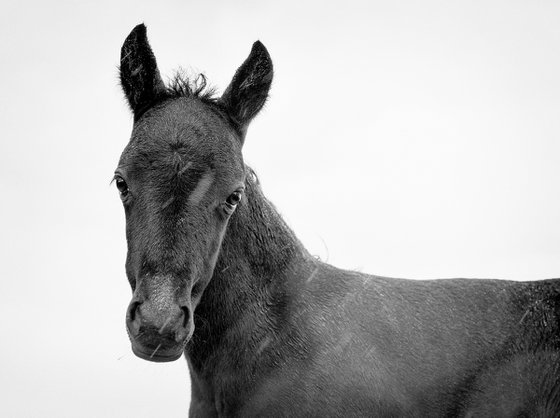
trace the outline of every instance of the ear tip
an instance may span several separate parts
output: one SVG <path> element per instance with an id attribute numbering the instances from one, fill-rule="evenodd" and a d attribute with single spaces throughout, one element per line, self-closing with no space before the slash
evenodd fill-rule
<path id="1" fill-rule="evenodd" d="M 143 21 L 141 24 L 136 25 L 132 31 L 132 33 L 145 35 L 147 31 L 147 28 Z"/>
<path id="2" fill-rule="evenodd" d="M 127 37 L 125 41 L 125 44 L 136 41 L 136 40 L 147 39 L 147 29 L 144 23 L 140 23 L 134 27 L 130 33 Z"/>
<path id="3" fill-rule="evenodd" d="M 134 49 L 134 45 L 146 43 L 147 41 L 147 29 L 144 23 L 140 23 L 134 27 L 125 40 L 121 48 L 121 62 L 128 57 L 132 49 Z"/>
<path id="4" fill-rule="evenodd" d="M 270 57 L 267 49 L 264 45 L 260 40 L 258 40 L 254 42 L 252 48 L 251 53 L 257 53 L 266 55 L 269 59 Z"/>

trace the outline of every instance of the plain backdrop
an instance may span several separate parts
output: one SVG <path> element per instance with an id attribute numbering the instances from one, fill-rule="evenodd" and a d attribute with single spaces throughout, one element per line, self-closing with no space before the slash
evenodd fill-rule
<path id="1" fill-rule="evenodd" d="M 169 364 L 152 364 L 133 356 L 125 329 L 125 310 L 131 295 L 124 271 L 125 254 L 124 215 L 118 195 L 110 180 L 133 123 L 118 84 L 117 69 L 121 44 L 134 25 L 144 21 L 163 76 L 170 77 L 179 66 L 193 72 L 203 71 L 222 92 L 257 38 L 267 46 L 274 61 L 275 76 L 269 103 L 250 128 L 244 150 L 246 162 L 258 173 L 264 190 L 312 253 L 334 265 L 381 275 L 415 278 L 471 277 L 533 280 L 560 276 L 560 24 L 560 3 L 552 1 L 294 1 L 100 1 L 92 2 L 3 0 L 0 18 L 0 194 L 1 259 L 0 306 L 0 415 L 14 417 L 186 416 L 190 395 L 188 371 L 184 358 Z"/>

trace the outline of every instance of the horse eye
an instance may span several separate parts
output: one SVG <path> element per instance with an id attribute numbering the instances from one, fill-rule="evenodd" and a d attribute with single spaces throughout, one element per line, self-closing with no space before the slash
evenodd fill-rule
<path id="1" fill-rule="evenodd" d="M 122 197 L 125 197 L 128 193 L 128 188 L 127 184 L 124 179 L 123 179 L 120 177 L 115 178 L 116 186 Z"/>
<path id="2" fill-rule="evenodd" d="M 234 207 L 240 202 L 241 198 L 241 192 L 239 191 L 235 191 L 226 199 L 226 203 L 231 207 Z"/>

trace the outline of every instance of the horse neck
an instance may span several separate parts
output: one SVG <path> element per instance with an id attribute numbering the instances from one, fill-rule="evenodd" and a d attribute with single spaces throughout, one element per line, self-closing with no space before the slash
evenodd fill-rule
<path id="1" fill-rule="evenodd" d="M 294 234 L 285 223 L 271 203 L 264 197 L 254 176 L 248 176 L 244 198 L 230 219 L 213 275 L 195 312 L 195 332 L 188 348 L 189 358 L 193 366 L 209 365 L 209 358 L 217 359 L 228 347 L 236 347 L 237 352 L 251 352 L 250 344 L 282 327 L 290 299 L 299 286 L 301 279 L 314 261 Z"/>

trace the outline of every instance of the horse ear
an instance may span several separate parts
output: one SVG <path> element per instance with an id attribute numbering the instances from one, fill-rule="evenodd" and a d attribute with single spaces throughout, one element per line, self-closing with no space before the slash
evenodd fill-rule
<path id="1" fill-rule="evenodd" d="M 126 39 L 121 49 L 120 70 L 120 79 L 123 90 L 136 120 L 159 98 L 165 93 L 165 86 L 161 78 L 157 65 L 156 59 L 148 42 L 145 24 L 138 24 L 131 32 Z"/>
<path id="2" fill-rule="evenodd" d="M 221 104 L 225 107 L 229 115 L 235 124 L 243 140 L 250 122 L 262 108 L 266 101 L 273 77 L 273 68 L 272 61 L 268 52 L 264 45 L 260 41 L 256 41 L 253 45 L 249 56 L 236 72 L 230 84 L 225 91 L 220 100 Z"/>

